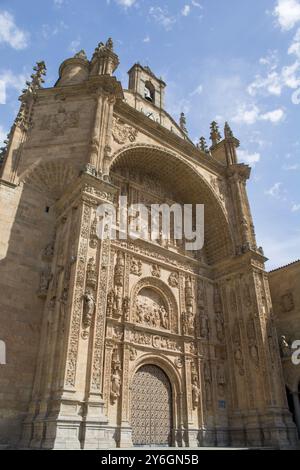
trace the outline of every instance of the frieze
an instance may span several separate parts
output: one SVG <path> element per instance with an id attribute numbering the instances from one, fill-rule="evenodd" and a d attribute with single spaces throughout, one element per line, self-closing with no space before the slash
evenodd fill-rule
<path id="1" fill-rule="evenodd" d="M 182 352 L 182 346 L 176 341 L 170 338 L 160 335 L 143 332 L 133 331 L 129 331 L 129 336 L 128 338 L 129 342 L 139 345 L 144 346 L 150 347 L 156 349 L 160 349 L 167 350 L 175 352 Z"/>
<path id="2" fill-rule="evenodd" d="M 53 114 L 45 115 L 41 117 L 41 121 L 39 129 L 43 131 L 45 130 L 50 131 L 52 135 L 59 136 L 63 136 L 67 129 L 75 128 L 79 128 L 79 110 L 68 111 L 62 106 L 60 106 L 57 113 Z"/>

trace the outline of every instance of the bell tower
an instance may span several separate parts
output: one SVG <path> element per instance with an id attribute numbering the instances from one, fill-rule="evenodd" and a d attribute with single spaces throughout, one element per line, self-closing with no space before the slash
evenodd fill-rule
<path id="1" fill-rule="evenodd" d="M 166 83 L 161 79 L 156 77 L 148 66 L 142 66 L 137 63 L 128 71 L 129 77 L 129 90 L 136 94 L 136 108 L 140 110 L 138 104 L 144 101 L 148 104 L 151 103 L 155 107 L 160 109 L 160 110 L 164 109 L 164 99 Z"/>

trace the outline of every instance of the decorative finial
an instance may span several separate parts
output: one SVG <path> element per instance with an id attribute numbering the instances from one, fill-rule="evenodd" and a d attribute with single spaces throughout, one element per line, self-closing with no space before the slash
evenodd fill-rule
<path id="1" fill-rule="evenodd" d="M 183 131 L 183 132 L 187 134 L 188 132 L 186 126 L 186 118 L 184 113 L 182 112 L 181 111 L 179 123 L 180 127 Z"/>
<path id="2" fill-rule="evenodd" d="M 73 58 L 78 58 L 80 59 L 87 60 L 87 56 L 84 50 L 83 49 L 81 50 L 73 56 L 75 57 Z"/>
<path id="3" fill-rule="evenodd" d="M 109 38 L 106 43 L 105 47 L 110 50 L 113 51 L 113 43 L 112 38 Z"/>
<path id="4" fill-rule="evenodd" d="M 227 121 L 226 123 L 225 121 L 224 132 L 225 139 L 230 139 L 234 138 L 233 132 L 232 131 Z"/>
<path id="5" fill-rule="evenodd" d="M 220 134 L 218 125 L 216 121 L 213 121 L 210 126 L 210 130 L 211 130 L 210 136 L 212 143 L 213 146 L 217 144 L 221 139 L 221 134 Z"/>
<path id="6" fill-rule="evenodd" d="M 209 151 L 206 140 L 203 136 L 201 138 L 200 136 L 199 143 L 198 142 L 197 146 L 202 152 L 209 153 Z"/>
<path id="7" fill-rule="evenodd" d="M 26 81 L 26 84 L 27 88 L 26 88 L 21 92 L 24 94 L 30 93 L 34 93 L 38 88 L 39 90 L 44 82 L 43 76 L 47 75 L 46 74 L 46 66 L 44 61 L 41 61 L 36 63 L 37 64 L 33 68 L 34 73 L 31 76 L 31 81 Z"/>

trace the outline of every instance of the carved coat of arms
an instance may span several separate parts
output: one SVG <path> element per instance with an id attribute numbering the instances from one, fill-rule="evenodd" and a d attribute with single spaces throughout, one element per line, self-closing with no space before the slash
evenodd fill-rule
<path id="1" fill-rule="evenodd" d="M 133 127 L 126 124 L 120 119 L 118 118 L 114 118 L 113 122 L 113 126 L 112 133 L 114 140 L 119 144 L 124 144 L 128 141 L 130 142 L 134 142 L 138 133 L 137 129 L 133 128 Z"/>

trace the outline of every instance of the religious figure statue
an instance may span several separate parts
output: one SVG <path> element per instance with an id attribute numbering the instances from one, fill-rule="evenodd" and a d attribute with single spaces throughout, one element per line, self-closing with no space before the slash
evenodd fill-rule
<path id="1" fill-rule="evenodd" d="M 195 409 L 198 407 L 199 403 L 200 390 L 198 384 L 197 376 L 195 375 L 193 375 L 192 380 L 192 395 L 193 409 Z"/>
<path id="2" fill-rule="evenodd" d="M 283 358 L 288 357 L 291 355 L 291 349 L 289 344 L 287 340 L 285 335 L 281 335 L 279 342 L 280 346 L 281 354 Z"/>
<path id="3" fill-rule="evenodd" d="M 121 381 L 120 372 L 118 368 L 115 368 L 113 371 L 111 379 L 111 399 L 114 404 L 115 402 L 120 395 L 121 383 Z"/>
<path id="4" fill-rule="evenodd" d="M 95 301 L 94 296 L 91 290 L 87 290 L 85 294 L 84 295 L 84 306 L 83 325 L 86 329 L 87 328 L 91 325 L 93 315 L 95 307 Z"/>

